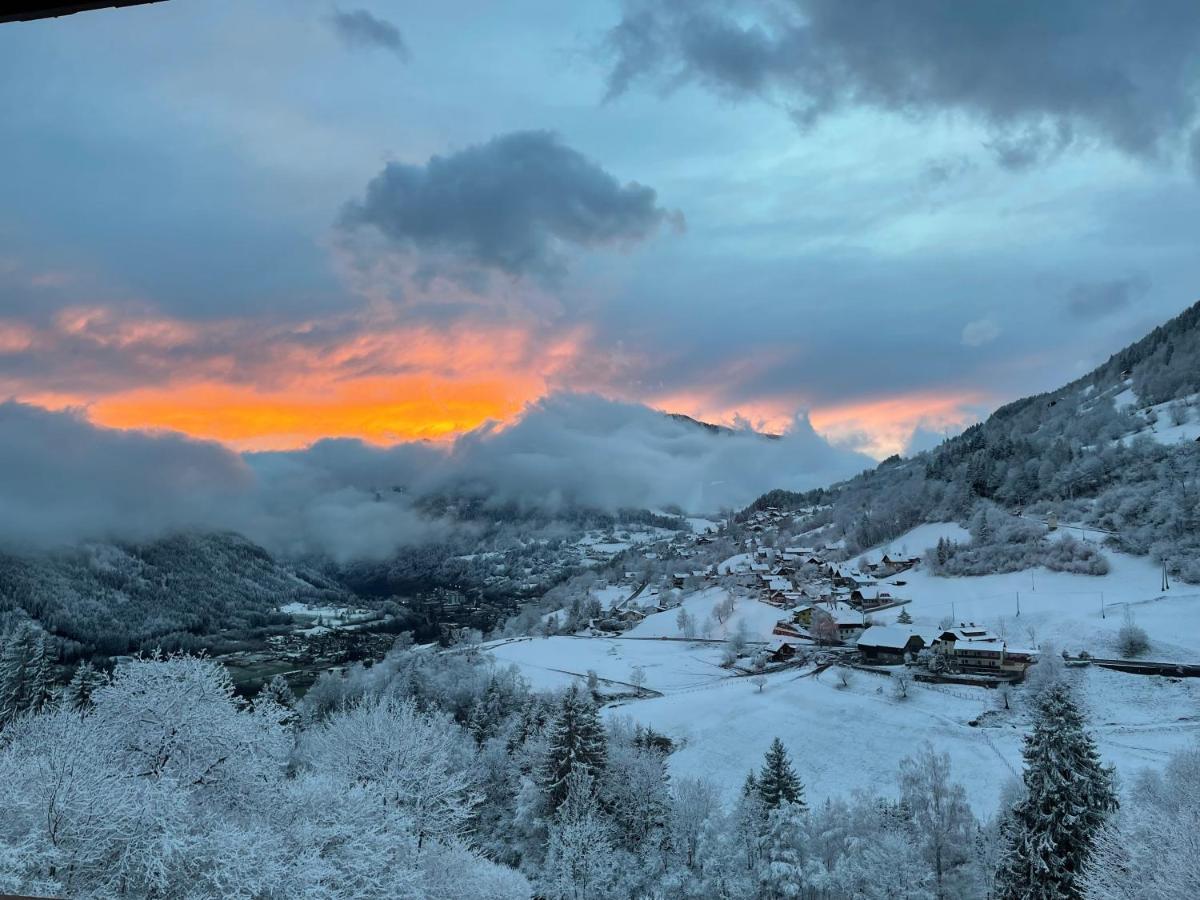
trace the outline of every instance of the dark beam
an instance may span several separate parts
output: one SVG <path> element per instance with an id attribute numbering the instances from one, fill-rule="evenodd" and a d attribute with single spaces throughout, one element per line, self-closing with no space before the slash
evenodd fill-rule
<path id="1" fill-rule="evenodd" d="M 91 2 L 66 2 L 66 0 L 43 0 L 39 3 L 32 0 L 0 0 L 0 23 L 18 21 L 23 21 L 62 16 L 85 11 L 138 5 L 156 2 L 164 2 L 164 0 L 91 0 Z"/>

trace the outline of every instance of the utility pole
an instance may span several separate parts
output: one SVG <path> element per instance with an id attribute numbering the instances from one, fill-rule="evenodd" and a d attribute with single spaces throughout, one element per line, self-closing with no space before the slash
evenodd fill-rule
<path id="1" fill-rule="evenodd" d="M 1020 617 L 1020 605 L 1019 590 L 1016 593 L 1016 617 Z"/>
<path id="2" fill-rule="evenodd" d="M 1164 558 L 1162 565 L 1162 589 L 1164 592 L 1170 589 L 1169 578 L 1168 580 L 1167 564 Z"/>
<path id="3" fill-rule="evenodd" d="M 1104 595 L 1102 590 L 1100 593 L 1100 610 L 1102 618 L 1106 618 L 1105 612 Z"/>

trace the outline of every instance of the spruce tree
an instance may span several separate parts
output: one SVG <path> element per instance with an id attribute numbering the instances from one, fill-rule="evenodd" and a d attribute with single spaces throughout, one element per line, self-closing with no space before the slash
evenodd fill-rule
<path id="1" fill-rule="evenodd" d="M 803 786 L 792 768 L 787 752 L 780 739 L 776 736 L 766 754 L 763 767 L 758 777 L 758 791 L 764 805 L 768 810 L 776 808 L 783 802 L 792 803 L 804 808 Z"/>
<path id="2" fill-rule="evenodd" d="M 286 708 L 293 708 L 298 700 L 287 681 L 281 674 L 276 674 L 262 689 L 263 695 L 267 698 Z"/>
<path id="3" fill-rule="evenodd" d="M 907 609 L 902 609 L 897 619 L 897 624 L 912 624 L 913 620 Z"/>
<path id="4" fill-rule="evenodd" d="M 566 798 L 569 778 L 574 772 L 596 778 L 607 762 L 606 736 L 595 707 L 590 697 L 573 684 L 564 694 L 556 717 L 549 727 L 547 751 L 543 767 L 543 780 L 551 807 L 556 811 Z"/>
<path id="5" fill-rule="evenodd" d="M 53 697 L 52 661 L 45 633 L 33 625 L 25 623 L 6 641 L 0 657 L 0 724 L 7 723 L 25 712 L 41 710 Z"/>
<path id="6" fill-rule="evenodd" d="M 104 683 L 104 675 L 94 667 L 90 661 L 83 661 L 77 667 L 70 681 L 63 692 L 61 702 L 70 709 L 82 712 L 91 706 L 92 693 Z"/>
<path id="7" fill-rule="evenodd" d="M 1117 807 L 1112 768 L 1102 767 L 1093 739 L 1083 730 L 1083 719 L 1066 685 L 1060 682 L 1048 686 L 1039 696 L 1034 726 L 1023 747 L 1025 796 L 1013 808 L 1007 818 L 1005 833 L 1008 845 L 1000 862 L 997 878 L 1000 900 L 1076 900 L 1083 895 L 1078 881 L 1106 816 Z"/>

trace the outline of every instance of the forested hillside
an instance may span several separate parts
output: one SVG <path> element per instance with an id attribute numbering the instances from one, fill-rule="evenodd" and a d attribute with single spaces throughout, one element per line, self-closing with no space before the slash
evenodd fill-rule
<path id="1" fill-rule="evenodd" d="M 759 498 L 746 512 L 771 506 L 799 509 L 816 506 L 812 526 L 830 525 L 830 536 L 844 536 L 851 554 L 896 536 L 925 521 L 966 520 L 981 503 L 1083 523 L 1111 532 L 1107 539 L 1116 548 L 1165 561 L 1170 572 L 1189 581 L 1200 582 L 1200 444 L 1200 303 L 1115 355 L 1096 370 L 1054 392 L 1024 398 L 1000 408 L 990 418 L 933 449 L 909 459 L 889 458 L 874 469 L 830 488 L 803 493 L 773 491 Z"/>
<path id="2" fill-rule="evenodd" d="M 152 649 L 214 649 L 267 627 L 291 621 L 276 608 L 292 600 L 320 604 L 348 599 L 345 590 L 312 571 L 281 564 L 258 546 L 234 534 L 177 535 L 141 545 L 92 544 L 56 552 L 0 556 L 0 632 L 6 632 L 22 619 L 34 618 L 57 639 L 63 661 L 90 654 L 117 655 Z"/>

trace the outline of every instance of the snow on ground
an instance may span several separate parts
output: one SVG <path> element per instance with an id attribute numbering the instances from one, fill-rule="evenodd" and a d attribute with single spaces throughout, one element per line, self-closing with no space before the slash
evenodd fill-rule
<path id="1" fill-rule="evenodd" d="M 741 567 L 748 567 L 753 561 L 753 555 L 748 553 L 739 553 L 717 564 L 716 570 L 718 575 L 725 575 L 734 573 Z"/>
<path id="2" fill-rule="evenodd" d="M 1021 770 L 1021 741 L 1029 723 L 1023 711 L 999 712 L 999 695 L 986 689 L 961 686 L 914 685 L 907 700 L 894 699 L 889 677 L 854 670 L 849 688 L 841 688 L 832 669 L 814 677 L 787 670 L 771 675 L 762 693 L 746 678 L 727 679 L 706 689 L 635 701 L 605 711 L 610 716 L 626 715 L 671 737 L 679 747 L 669 758 L 672 777 L 704 777 L 715 781 L 731 799 L 751 769 L 757 769 L 772 739 L 778 736 L 785 744 L 805 785 L 810 803 L 865 788 L 893 795 L 898 763 L 926 740 L 950 756 L 954 779 L 963 783 L 974 811 L 984 817 L 997 809 L 1001 785 Z M 1143 768 L 1163 765 L 1168 754 L 1196 742 L 1200 725 L 1195 715 L 1200 683 L 1090 669 L 1069 671 L 1092 718 L 1092 729 L 1105 762 L 1114 763 L 1127 779 Z M 983 725 L 967 724 L 987 711 Z M 1015 705 L 1020 708 L 1023 689 L 1018 689 Z"/>
<path id="3" fill-rule="evenodd" d="M 816 676 L 795 668 L 773 673 L 761 694 L 753 683 L 719 667 L 722 644 L 677 640 L 676 609 L 649 616 L 621 638 L 536 638 L 494 643 L 489 650 L 499 664 L 515 663 L 536 689 L 559 689 L 594 669 L 601 678 L 628 684 L 635 665 L 645 669 L 646 685 L 664 696 L 623 702 L 604 711 L 606 716 L 628 716 L 670 736 L 678 746 L 668 759 L 672 777 L 709 777 L 732 799 L 750 769 L 757 769 L 771 740 L 778 735 L 788 747 L 812 803 L 861 788 L 893 795 L 898 762 L 926 740 L 951 757 L 954 778 L 962 783 L 978 816 L 995 812 L 1002 784 L 1021 769 L 1021 739 L 1029 728 L 1024 686 L 1015 690 L 1012 711 L 1000 711 L 999 694 L 980 687 L 914 684 L 906 701 L 895 700 L 888 677 L 854 670 L 850 687 L 840 689 L 835 669 Z M 933 626 L 953 612 L 955 619 L 985 625 L 1015 644 L 1051 642 L 1098 656 L 1115 655 L 1114 641 L 1127 606 L 1152 640 L 1148 658 L 1200 662 L 1200 590 L 1184 584 L 1162 593 L 1160 570 L 1149 560 L 1106 551 L 1112 570 L 1103 578 L 1052 572 L 1041 568 L 1010 574 L 941 579 L 918 569 L 881 582 L 880 587 L 912 601 L 906 608 L 918 626 Z M 1114 672 L 1093 667 L 1066 670 L 1087 713 L 1102 756 L 1128 780 L 1142 768 L 1162 765 L 1169 754 L 1200 740 L 1200 679 L 1179 679 Z M 742 599 L 727 623 L 712 630 L 712 638 L 724 637 L 745 620 L 753 639 L 768 640 L 773 624 L 786 613 L 756 600 Z M 967 532 L 952 523 L 923 525 L 868 554 L 875 560 L 884 551 L 917 555 L 943 537 L 964 541 Z M 723 588 L 710 587 L 684 597 L 682 603 L 700 625 L 727 595 Z M 891 624 L 900 610 L 887 610 L 873 617 L 882 624 Z"/>
<path id="4" fill-rule="evenodd" d="M 865 554 L 870 561 L 877 562 L 885 554 L 904 557 L 913 557 L 922 555 L 926 550 L 937 545 L 939 539 L 943 538 L 960 543 L 964 543 L 970 540 L 970 534 L 964 527 L 952 522 L 929 523 L 918 526 L 895 539 L 872 550 Z"/>
<path id="5" fill-rule="evenodd" d="M 515 664 L 536 691 L 562 688 L 585 676 L 589 669 L 595 671 L 600 678 L 624 684 L 630 684 L 633 667 L 640 666 L 646 671 L 645 687 L 659 692 L 677 692 L 707 686 L 729 675 L 728 671 L 720 667 L 722 644 L 695 644 L 685 641 L 638 640 L 629 638 L 594 638 L 554 636 L 498 643 L 490 646 L 490 654 L 500 665 Z"/>
<path id="6" fill-rule="evenodd" d="M 750 640 L 769 641 L 775 623 L 788 615 L 785 611 L 755 599 L 744 598 L 737 601 L 732 615 L 723 623 L 716 623 L 707 635 L 703 632 L 704 623 L 709 620 L 713 609 L 728 597 L 728 592 L 723 588 L 711 587 L 686 596 L 680 604 L 694 617 L 698 629 L 697 636 L 723 639 L 735 632 L 739 622 L 745 621 Z M 678 608 L 650 615 L 628 632 L 630 637 L 682 637 L 677 623 Z"/>
<path id="7" fill-rule="evenodd" d="M 1107 576 L 1090 576 L 1048 571 L 1042 567 L 1013 573 L 955 578 L 936 577 L 919 568 L 880 583 L 882 587 L 913 601 L 906 607 L 918 626 L 935 626 L 945 617 L 986 626 L 1014 644 L 1035 646 L 1047 641 L 1074 653 L 1083 648 L 1094 656 L 1116 656 L 1116 633 L 1123 624 L 1126 608 L 1150 636 L 1152 647 L 1146 658 L 1200 663 L 1200 589 L 1180 583 L 1167 592 L 1161 591 L 1161 570 L 1151 560 L 1104 550 L 1111 569 Z M 890 611 L 873 616 L 883 625 L 893 622 Z M 897 580 L 906 584 L 892 587 Z"/>
<path id="8" fill-rule="evenodd" d="M 944 618 L 984 625 L 1016 645 L 1037 645 L 1048 641 L 1073 653 L 1085 648 L 1094 656 L 1116 656 L 1115 635 L 1123 623 L 1126 607 L 1151 638 L 1152 648 L 1145 658 L 1200 663 L 1200 587 L 1178 583 L 1165 593 L 1161 589 L 1161 569 L 1147 557 L 1136 557 L 1101 548 L 1111 567 L 1107 576 L 1094 576 L 1053 572 L 1042 567 L 1006 574 L 949 578 L 935 576 L 920 567 L 880 581 L 880 589 L 913 601 L 906 608 L 917 626 L 935 626 Z M 874 562 L 885 552 L 921 554 L 941 537 L 959 541 L 970 540 L 967 531 L 954 523 L 925 524 L 866 554 Z M 1065 535 L 1096 539 L 1099 533 L 1080 526 L 1063 526 L 1048 535 L 1051 539 Z M 872 615 L 878 624 L 892 624 L 899 609 Z"/>
<path id="9" fill-rule="evenodd" d="M 699 517 L 690 517 L 686 519 L 687 523 L 694 534 L 716 533 L 720 527 L 720 523 L 710 519 Z"/>

